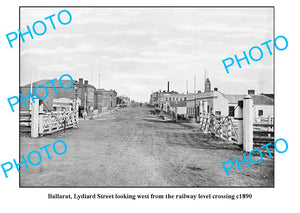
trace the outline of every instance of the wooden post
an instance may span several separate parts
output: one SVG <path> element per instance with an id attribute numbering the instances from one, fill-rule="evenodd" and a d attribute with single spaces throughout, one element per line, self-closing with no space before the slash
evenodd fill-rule
<path id="1" fill-rule="evenodd" d="M 205 126 L 204 133 L 205 133 L 209 132 L 206 130 L 208 130 L 207 126 L 209 123 L 209 117 L 207 111 L 207 101 L 203 101 L 203 114 L 205 118 Z"/>
<path id="2" fill-rule="evenodd" d="M 39 116 L 38 114 L 39 118 L 39 123 L 38 121 L 39 125 L 38 130 L 39 135 L 43 135 L 43 129 L 44 125 L 43 112 L 44 112 L 43 107 L 43 101 L 41 100 L 39 100 Z"/>
<path id="3" fill-rule="evenodd" d="M 44 120 L 44 115 L 42 114 L 40 115 L 39 116 L 39 134 L 43 135 Z"/>
<path id="4" fill-rule="evenodd" d="M 31 137 L 35 138 L 38 137 L 39 120 L 39 100 L 35 98 L 35 100 L 34 98 L 35 103 L 32 102 L 31 111 Z"/>
<path id="5" fill-rule="evenodd" d="M 247 152 L 250 152 L 253 148 L 253 110 L 253 100 L 251 96 L 249 95 L 248 95 L 244 97 L 243 102 L 243 150 Z"/>
<path id="6" fill-rule="evenodd" d="M 238 121 L 238 140 L 237 144 L 240 145 L 244 144 L 243 143 L 243 100 L 239 100 L 238 103 L 238 113 L 237 117 Z"/>
<path id="7" fill-rule="evenodd" d="M 43 106 L 44 104 L 43 105 L 43 100 L 38 100 L 39 102 L 39 111 L 41 114 L 44 110 Z"/>
<path id="8" fill-rule="evenodd" d="M 232 127 L 230 123 L 229 124 L 229 120 L 226 121 L 227 134 L 227 138 L 230 143 L 232 140 L 232 133 L 231 129 Z"/>
<path id="9" fill-rule="evenodd" d="M 199 115 L 202 116 L 203 116 L 203 102 L 204 101 L 200 100 L 199 107 Z"/>
<path id="10" fill-rule="evenodd" d="M 208 114 L 205 114 L 205 123 L 203 132 L 206 133 L 208 133 L 209 122 L 210 120 Z"/>
<path id="11" fill-rule="evenodd" d="M 202 127 L 203 123 L 203 118 L 204 120 L 203 115 L 203 103 L 201 99 L 199 102 L 199 119 L 200 129 Z"/>
<path id="12" fill-rule="evenodd" d="M 178 110 L 176 105 L 175 107 L 175 122 L 177 122 L 177 117 L 178 115 L 177 114 Z"/>
<path id="13" fill-rule="evenodd" d="M 203 112 L 206 116 L 207 112 L 207 103 L 208 105 L 207 101 L 203 101 Z"/>

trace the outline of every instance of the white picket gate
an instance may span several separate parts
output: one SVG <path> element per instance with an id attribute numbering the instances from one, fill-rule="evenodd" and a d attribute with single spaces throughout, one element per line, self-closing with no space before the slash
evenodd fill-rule
<path id="1" fill-rule="evenodd" d="M 65 111 L 67 112 L 59 111 L 55 111 L 57 112 L 40 113 L 39 116 L 39 135 L 49 134 L 62 130 L 78 126 L 78 115 L 77 111 Z"/>
<path id="2" fill-rule="evenodd" d="M 39 106 L 39 100 L 35 98 L 35 103 L 31 103 L 31 110 L 25 111 L 20 111 L 20 132 L 30 132 L 32 137 L 38 137 L 47 134 L 51 134 L 55 132 L 71 128 L 78 127 L 78 106 L 73 107 L 74 110 L 70 111 L 59 111 L 45 112 L 40 110 L 44 107 Z"/>
<path id="3" fill-rule="evenodd" d="M 227 116 L 220 116 L 216 115 L 209 113 L 211 114 L 204 114 L 200 115 L 200 130 L 204 132 L 212 135 L 223 140 L 224 140 L 237 143 L 238 139 L 237 126 L 235 126 L 231 117 Z"/>

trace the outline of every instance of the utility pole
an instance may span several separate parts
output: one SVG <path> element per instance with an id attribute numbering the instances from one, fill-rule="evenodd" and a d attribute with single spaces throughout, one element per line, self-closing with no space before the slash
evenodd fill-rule
<path id="1" fill-rule="evenodd" d="M 196 76 L 194 76 L 194 93 L 196 93 Z"/>
<path id="2" fill-rule="evenodd" d="M 186 89 L 188 95 L 188 79 L 186 79 Z"/>
<path id="3" fill-rule="evenodd" d="M 100 88 L 100 72 L 99 74 L 99 90 Z"/>
<path id="4" fill-rule="evenodd" d="M 33 92 L 33 80 L 36 70 L 34 66 L 32 65 L 31 81 L 30 88 L 31 94 L 35 94 Z M 30 111 L 31 109 L 32 101 L 30 98 L 29 109 Z"/>
<path id="5" fill-rule="evenodd" d="M 204 77 L 204 91 L 205 93 L 205 89 L 206 77 L 206 70 L 205 68 Z"/>
<path id="6" fill-rule="evenodd" d="M 87 93 L 85 91 L 85 110 L 87 110 Z"/>
<path id="7" fill-rule="evenodd" d="M 197 120 L 196 105 L 196 76 L 194 76 L 194 111 L 195 119 Z"/>

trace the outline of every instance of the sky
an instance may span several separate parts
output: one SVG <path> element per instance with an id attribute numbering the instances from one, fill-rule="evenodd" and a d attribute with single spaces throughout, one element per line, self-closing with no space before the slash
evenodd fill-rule
<path id="1" fill-rule="evenodd" d="M 151 92 L 167 89 L 167 82 L 170 81 L 170 89 L 181 93 L 194 92 L 194 78 L 196 78 L 196 91 L 204 89 L 204 75 L 205 69 L 213 88 L 217 87 L 219 91 L 228 94 L 246 94 L 248 89 L 255 89 L 256 93 L 273 93 L 273 57 L 261 43 L 273 39 L 273 8 L 267 8 L 21 8 L 21 31 L 25 33 L 27 24 L 31 29 L 34 21 L 43 20 L 47 27 L 46 33 L 41 36 L 33 35 L 35 39 L 31 39 L 29 35 L 25 35 L 25 44 L 21 40 L 20 53 L 20 80 L 21 86 L 37 80 L 58 78 L 64 74 L 69 74 L 75 79 L 83 78 L 96 87 L 100 88 L 117 90 L 118 95 L 125 95 L 137 101 L 149 101 Z M 242 68 L 238 68 L 236 64 L 229 69 L 228 75 L 221 60 L 236 55 L 242 59 L 244 50 L 247 54 L 252 46 L 259 46 L 263 51 L 263 58 L 259 61 L 250 61 L 250 65 L 241 60 Z M 61 25 L 57 19 L 57 15 L 62 9 L 66 9 L 72 14 L 72 21 L 67 25 Z M 43 19 L 54 14 L 55 31 L 49 21 Z M 36 24 L 36 31 L 43 32 L 42 24 Z M 63 21 L 69 20 L 65 12 L 61 17 Z M 257 52 L 253 51 L 253 56 L 257 57 Z M 271 42 L 270 47 L 274 49 Z"/>

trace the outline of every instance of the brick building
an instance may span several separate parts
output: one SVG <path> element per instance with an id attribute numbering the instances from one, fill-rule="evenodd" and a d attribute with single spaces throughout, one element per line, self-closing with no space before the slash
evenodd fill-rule
<path id="1" fill-rule="evenodd" d="M 88 80 L 83 80 L 83 78 L 79 78 L 78 89 L 78 96 L 81 101 L 83 107 L 89 111 L 91 111 L 95 109 L 98 109 L 96 93 L 96 88 L 92 85 L 88 83 Z"/>
<path id="2" fill-rule="evenodd" d="M 123 96 L 117 96 L 117 105 L 128 106 L 130 105 L 130 98 L 126 96 L 122 95 Z"/>
<path id="3" fill-rule="evenodd" d="M 95 93 L 96 94 L 97 108 L 99 111 L 99 112 L 103 111 L 116 107 L 117 103 L 117 92 L 114 90 L 97 89 Z"/>
<path id="4" fill-rule="evenodd" d="M 52 83 L 45 84 L 51 79 L 45 80 L 41 80 L 33 83 L 32 87 L 33 92 L 37 85 L 43 85 L 47 88 L 48 94 L 47 98 L 43 100 L 45 110 L 49 110 L 52 111 L 56 109 L 53 103 L 54 98 L 55 100 L 64 98 L 72 100 L 76 98 L 74 86 L 77 85 L 78 91 L 78 95 L 77 97 L 79 100 L 81 108 L 91 112 L 98 109 L 99 114 L 103 109 L 106 110 L 116 107 L 117 103 L 117 92 L 114 90 L 97 89 L 92 85 L 88 83 L 88 80 L 84 80 L 83 78 L 79 78 L 79 81 L 74 80 L 72 88 L 68 89 L 64 89 L 60 84 L 58 80 L 53 82 L 57 92 L 56 94 L 51 84 Z M 29 97 L 29 91 L 32 85 L 28 84 L 20 87 L 20 91 L 24 98 Z M 20 110 L 29 110 L 30 98 L 25 100 L 27 107 L 24 106 L 22 100 L 20 100 Z M 46 95 L 46 91 L 43 87 L 37 88 L 37 96 L 42 98 Z M 71 84 L 71 80 L 61 80 L 62 84 L 66 87 L 69 87 Z"/>

